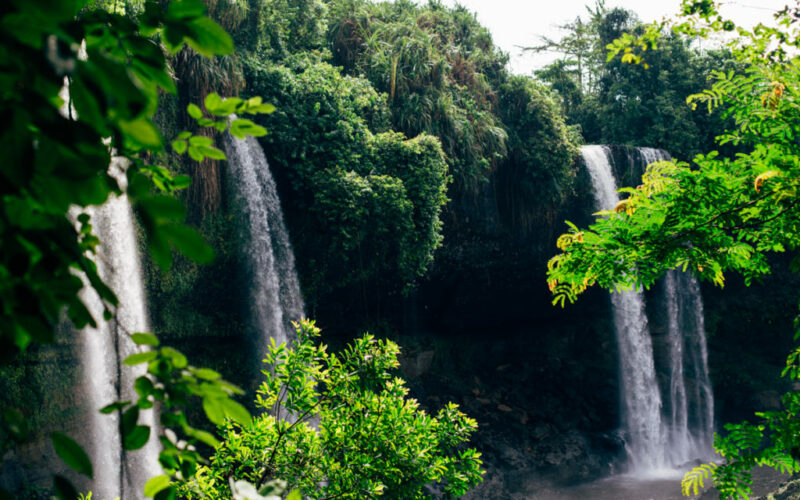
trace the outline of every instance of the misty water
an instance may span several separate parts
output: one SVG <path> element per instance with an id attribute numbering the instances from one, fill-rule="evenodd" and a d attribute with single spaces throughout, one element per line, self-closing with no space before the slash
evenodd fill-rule
<path id="1" fill-rule="evenodd" d="M 284 220 L 276 185 L 263 150 L 255 138 L 239 139 L 226 135 L 225 146 L 230 172 L 230 185 L 242 219 L 239 223 L 244 258 L 245 274 L 249 281 L 251 301 L 249 314 L 251 323 L 259 340 L 259 347 L 263 352 L 272 338 L 277 344 L 291 340 L 295 336 L 291 322 L 302 319 L 304 306 L 295 267 L 294 256 Z"/>
<path id="2" fill-rule="evenodd" d="M 89 408 L 90 432 L 82 437 L 91 456 L 97 478 L 91 488 L 97 498 L 143 499 L 142 485 L 151 477 L 162 473 L 158 462 L 159 442 L 151 438 L 143 448 L 131 452 L 123 449 L 119 432 L 119 413 L 101 414 L 98 410 L 118 400 L 131 400 L 137 397 L 133 389 L 134 380 L 145 373 L 146 365 L 131 367 L 122 364 L 122 360 L 140 350 L 129 337 L 133 333 L 150 331 L 133 213 L 126 195 L 118 197 L 112 197 L 101 206 L 87 208 L 94 231 L 101 241 L 95 260 L 100 276 L 113 290 L 119 301 L 114 318 L 108 321 L 103 320 L 103 305 L 100 298 L 93 289 L 84 288 L 80 296 L 97 322 L 97 328 L 86 327 L 80 333 L 83 380 L 82 391 L 86 396 Z M 115 157 L 108 171 L 123 187 L 126 183 L 125 163 Z M 157 419 L 155 409 L 141 411 L 138 424 L 150 426 L 152 436 L 157 434 Z"/>

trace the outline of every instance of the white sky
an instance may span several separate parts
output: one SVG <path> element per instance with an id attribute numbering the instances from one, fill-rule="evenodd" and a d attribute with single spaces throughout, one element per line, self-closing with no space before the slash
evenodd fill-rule
<path id="1" fill-rule="evenodd" d="M 557 39 L 561 36 L 557 26 L 572 21 L 579 15 L 586 20 L 588 16 L 585 5 L 594 5 L 594 0 L 458 0 L 442 0 L 447 5 L 460 4 L 477 13 L 478 21 L 491 31 L 495 44 L 511 55 L 510 67 L 513 72 L 526 74 L 554 60 L 557 56 L 552 54 L 520 54 L 519 46 L 538 45 L 540 35 Z M 722 13 L 727 17 L 744 26 L 751 26 L 761 22 L 769 23 L 772 19 L 771 14 L 788 4 L 794 4 L 794 0 L 730 0 L 723 2 Z M 643 22 L 648 22 L 674 16 L 678 11 L 681 0 L 606 0 L 606 8 L 622 7 L 634 11 Z M 426 0 L 417 0 L 421 5 Z"/>

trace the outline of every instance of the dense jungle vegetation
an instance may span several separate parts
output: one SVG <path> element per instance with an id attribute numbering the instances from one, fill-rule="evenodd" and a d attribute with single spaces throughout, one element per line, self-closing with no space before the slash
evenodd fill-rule
<path id="1" fill-rule="evenodd" d="M 710 148 L 723 118 L 689 110 L 684 97 L 705 86 L 709 71 L 738 64 L 723 51 L 702 53 L 690 48 L 688 37 L 670 36 L 648 69 L 605 59 L 605 45 L 622 34 L 642 29 L 633 12 L 597 6 L 576 36 L 586 39 L 580 53 L 571 54 L 538 72 L 537 77 L 513 75 L 505 68 L 509 56 L 494 46 L 489 32 L 463 7 L 450 8 L 436 2 L 423 6 L 410 1 L 375 3 L 364 1 L 332 2 L 315 1 L 291 7 L 277 2 L 254 2 L 241 12 L 242 20 L 230 25 L 237 47 L 234 56 L 181 70 L 191 72 L 184 95 L 200 95 L 217 88 L 238 89 L 243 96 L 261 96 L 278 110 L 255 120 L 270 132 L 260 140 L 276 173 L 292 237 L 305 296 L 311 311 L 327 297 L 345 294 L 385 296 L 406 289 L 427 272 L 448 231 L 455 239 L 477 197 L 494 184 L 505 223 L 526 232 L 554 224 L 575 190 L 577 148 L 581 143 L 646 144 L 667 149 L 683 159 Z M 218 217 L 226 195 L 218 168 L 200 167 L 190 190 L 190 206 L 215 231 L 222 231 Z M 174 284 L 168 288 L 168 302 L 181 294 Z"/>
<path id="2" fill-rule="evenodd" d="M 214 335 L 236 337 L 243 330 L 241 298 L 229 293 L 227 278 L 243 280 L 235 218 L 241 212 L 227 186 L 222 134 L 258 137 L 276 177 L 309 316 L 327 315 L 332 307 L 353 318 L 346 326 L 361 330 L 390 322 L 380 312 L 401 302 L 442 263 L 472 251 L 482 236 L 485 199 L 491 199 L 500 226 L 512 233 L 541 238 L 544 247 L 574 205 L 579 185 L 579 146 L 585 143 L 653 146 L 669 150 L 677 161 L 655 165 L 622 204 L 582 232 L 574 225 L 548 269 L 551 288 L 562 305 L 595 283 L 608 288 L 648 286 L 666 270 L 680 265 L 719 285 L 725 270 L 741 271 L 748 279 L 771 272 L 765 253 L 796 250 L 796 60 L 786 48 L 799 46 L 795 12 L 785 11 L 783 29 L 740 33 L 752 44 L 700 51 L 691 41 L 712 31 L 733 31 L 708 2 L 684 2 L 683 11 L 695 24 L 644 26 L 632 12 L 597 4 L 565 28 L 563 39 L 532 41 L 529 50 L 557 52 L 562 57 L 530 76 L 510 73 L 507 57 L 470 10 L 437 2 L 346 0 L 11 0 L 0 7 L 0 114 L 5 117 L 0 142 L 7 159 L 0 168 L 0 347 L 3 407 L 0 450 L 11 450 L 46 427 L 28 364 L 45 344 L 58 343 L 65 317 L 77 328 L 98 325 L 79 295 L 87 284 L 99 293 L 106 319 L 113 317 L 118 298 L 102 279 L 93 257 L 99 244 L 84 208 L 125 193 L 136 208 L 155 334 L 128 331 L 142 350 L 124 363 L 146 365 L 148 374 L 136 379 L 136 398 L 111 404 L 103 412 L 119 414 L 125 450 L 136 450 L 154 438 L 164 447 L 158 460 L 166 472 L 146 483 L 145 494 L 155 498 L 374 498 L 425 498 L 432 483 L 446 495 L 461 496 L 481 481 L 481 455 L 468 444 L 478 425 L 450 402 L 436 413 L 424 411 L 395 374 L 399 349 L 394 342 L 364 334 L 338 353 L 327 351 L 313 322 L 302 321 L 294 347 L 270 347 L 262 385 L 244 363 L 211 355 L 206 367 L 196 367 L 169 342 L 186 352 Z M 791 473 L 800 470 L 795 419 L 800 403 L 797 392 L 788 392 L 781 412 L 759 414 L 762 424 L 734 426 L 716 444 L 728 462 L 696 469 L 684 484 L 687 492 L 712 474 L 723 494 L 748 493 L 749 468 L 766 464 Z M 54 451 L 75 471 L 91 478 L 94 469 L 86 453 L 65 433 L 51 435 Z M 137 418 L 156 403 L 162 407 L 159 436 Z M 80 497 L 69 479 L 55 475 L 52 490 L 59 499 Z M 113 155 L 130 163 L 123 183 L 107 173 Z M 798 378 L 798 351 L 787 362 L 787 375 Z M 259 388 L 248 394 L 222 377 Z M 281 401 L 297 422 L 281 419 Z M 692 98 L 716 113 L 685 105 Z"/>

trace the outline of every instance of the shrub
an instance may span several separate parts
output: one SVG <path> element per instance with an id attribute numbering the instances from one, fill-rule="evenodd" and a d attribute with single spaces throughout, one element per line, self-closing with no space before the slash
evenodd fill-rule
<path id="1" fill-rule="evenodd" d="M 292 189 L 283 195 L 284 207 L 292 234 L 305 295 L 312 303 L 322 294 L 353 284 L 379 280 L 393 288 L 409 284 L 426 271 L 441 240 L 440 212 L 446 201 L 447 167 L 440 141 L 424 134 L 412 139 L 396 132 L 386 132 L 388 121 L 385 95 L 377 93 L 366 80 L 341 75 L 335 67 L 308 58 L 292 58 L 283 67 L 252 61 L 247 65 L 251 92 L 266 92 L 266 99 L 279 108 L 271 117 L 261 122 L 271 133 L 261 140 L 281 186 Z"/>
<path id="2" fill-rule="evenodd" d="M 256 404 L 266 411 L 248 427 L 229 422 L 221 427 L 223 438 L 208 466 L 199 469 L 196 481 L 182 492 L 189 498 L 228 498 L 230 479 L 247 481 L 258 487 L 275 478 L 282 478 L 311 498 L 376 498 L 414 499 L 427 497 L 426 486 L 435 485 L 449 495 L 459 496 L 481 481 L 480 454 L 465 444 L 478 425 L 450 403 L 433 416 L 420 409 L 417 401 L 407 397 L 408 391 L 402 380 L 393 376 L 392 371 L 398 367 L 398 346 L 393 342 L 364 335 L 339 354 L 327 353 L 325 345 L 314 345 L 320 331 L 313 322 L 305 321 L 298 326 L 299 339 L 294 348 L 271 345 L 266 360 L 271 369 L 264 371 L 265 381 L 258 392 Z"/>

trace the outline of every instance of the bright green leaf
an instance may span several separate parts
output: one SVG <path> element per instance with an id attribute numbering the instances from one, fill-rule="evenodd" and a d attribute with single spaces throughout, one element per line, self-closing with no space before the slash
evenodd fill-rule
<path id="1" fill-rule="evenodd" d="M 174 151 L 178 154 L 182 154 L 186 151 L 188 146 L 185 140 L 174 140 L 171 144 L 172 147 Z"/>
<path id="2" fill-rule="evenodd" d="M 145 351 L 147 352 L 138 353 L 127 357 L 123 362 L 123 363 L 127 365 L 132 366 L 139 364 L 148 362 L 153 360 L 159 355 L 154 351 Z"/>
<path id="3" fill-rule="evenodd" d="M 131 339 L 135 344 L 139 345 L 158 346 L 159 342 L 158 338 L 154 334 L 148 333 L 135 333 L 131 335 Z"/>
<path id="4" fill-rule="evenodd" d="M 203 113 L 201 109 L 197 105 L 190 103 L 187 107 L 187 111 L 189 115 L 193 118 L 197 120 L 203 118 Z M 181 138 L 188 138 L 191 134 L 189 132 L 185 132 L 180 135 L 186 134 L 190 134 L 184 137 L 178 137 Z"/>
<path id="5" fill-rule="evenodd" d="M 148 480 L 144 487 L 144 495 L 147 497 L 153 497 L 159 492 L 166 488 L 170 486 L 170 477 L 166 475 L 159 475 L 161 476 L 156 476 Z"/>
<path id="6" fill-rule="evenodd" d="M 125 435 L 123 445 L 125 450 L 136 450 L 142 448 L 147 442 L 150 436 L 151 431 L 150 426 L 136 425 L 129 433 Z"/>

